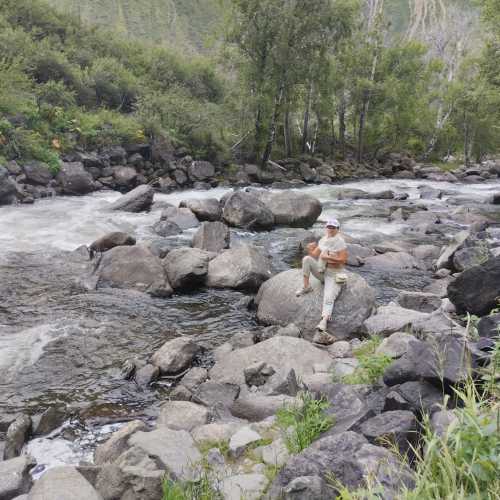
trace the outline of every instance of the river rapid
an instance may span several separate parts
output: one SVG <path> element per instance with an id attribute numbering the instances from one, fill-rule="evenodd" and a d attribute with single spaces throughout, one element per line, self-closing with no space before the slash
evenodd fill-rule
<path id="1" fill-rule="evenodd" d="M 140 390 L 131 382 L 123 380 L 120 369 L 125 359 L 145 360 L 167 340 L 179 335 L 188 335 L 210 350 L 238 332 L 259 329 L 254 313 L 245 306 L 245 296 L 239 292 L 206 290 L 159 300 L 137 292 L 112 289 L 84 292 L 74 283 L 88 266 L 87 257 L 76 249 L 111 231 L 124 231 L 134 235 L 140 242 L 157 239 L 149 227 L 159 219 L 163 202 L 175 204 L 186 198 L 220 197 L 228 190 L 219 188 L 208 191 L 190 191 L 156 195 L 152 212 L 139 214 L 106 211 L 107 206 L 121 195 L 114 192 L 102 192 L 80 197 L 60 197 L 42 200 L 31 206 L 0 207 L 0 374 L 0 440 L 8 422 L 19 412 L 38 414 L 50 406 L 65 407 L 67 422 L 51 438 L 35 439 L 27 447 L 43 466 L 89 459 L 95 442 L 118 423 L 131 418 L 154 418 L 169 389 L 168 381 L 161 381 L 150 389 Z M 500 208 L 485 204 L 492 193 L 500 191 L 500 181 L 471 184 L 453 184 L 411 180 L 367 180 L 338 185 L 319 185 L 302 188 L 322 201 L 324 210 L 313 231 L 321 231 L 321 222 L 332 216 L 341 219 L 343 232 L 365 244 L 400 241 L 413 243 L 443 245 L 447 240 L 446 232 L 427 235 L 413 232 L 409 222 L 388 222 L 388 216 L 395 207 L 410 207 L 416 203 L 426 205 L 429 212 L 438 213 L 444 223 L 458 209 L 483 214 L 498 223 L 489 228 L 489 238 L 500 245 Z M 263 246 L 271 257 L 276 273 L 300 263 L 298 244 L 305 234 L 302 229 L 277 228 L 271 232 L 253 233 L 232 229 L 232 246 L 244 241 Z M 361 267 L 353 270 L 363 275 L 376 290 L 379 304 L 387 303 L 402 290 L 420 290 L 431 281 L 431 273 L 417 270 L 390 273 L 365 270 Z M 337 200 L 338 191 L 347 187 L 373 192 L 390 188 L 397 193 L 409 193 L 409 200 Z M 418 187 L 424 185 L 445 191 L 442 199 L 420 200 Z M 176 246 L 189 245 L 194 229 L 173 238 Z M 210 362 L 209 354 L 198 361 L 203 364 Z"/>

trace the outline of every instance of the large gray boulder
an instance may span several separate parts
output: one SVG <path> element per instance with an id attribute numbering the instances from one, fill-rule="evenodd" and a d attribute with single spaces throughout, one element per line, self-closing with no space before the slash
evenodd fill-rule
<path id="1" fill-rule="evenodd" d="M 241 290 L 257 290 L 263 282 L 269 279 L 272 275 L 269 258 L 259 249 L 251 245 L 244 245 L 224 251 L 214 259 L 210 261 L 208 268 L 207 285 L 214 288 L 231 288 Z"/>
<path id="2" fill-rule="evenodd" d="M 385 253 L 369 257 L 364 260 L 365 268 L 396 270 L 417 269 L 422 270 L 426 268 L 423 262 L 419 261 L 414 257 L 408 253 L 404 252 L 387 252 Z"/>
<path id="3" fill-rule="evenodd" d="M 216 363 L 210 371 L 210 379 L 215 382 L 236 384 L 241 386 L 246 385 L 245 369 L 257 362 L 262 362 L 274 368 L 275 372 L 285 378 L 293 368 L 298 379 L 313 373 L 313 364 L 331 364 L 332 360 L 327 351 L 319 349 L 309 342 L 302 339 L 283 336 L 278 336 L 245 348 L 233 350 Z"/>
<path id="4" fill-rule="evenodd" d="M 180 372 L 189 367 L 194 358 L 200 351 L 200 347 L 188 338 L 184 337 L 181 337 L 168 341 L 157 351 L 152 355 L 152 362 L 154 365 L 159 367 L 162 374 L 175 374 Z"/>
<path id="5" fill-rule="evenodd" d="M 134 289 L 155 296 L 166 297 L 172 295 L 172 289 L 168 281 L 161 262 L 159 258 L 152 254 L 150 250 L 140 245 L 133 246 L 119 246 L 110 250 L 103 255 L 98 266 L 91 277 L 89 283 L 89 288 L 104 288 L 108 287 L 115 288 Z"/>
<path id="6" fill-rule="evenodd" d="M 370 317 L 364 322 L 363 327 L 364 331 L 369 335 L 386 336 L 396 332 L 405 330 L 415 322 L 421 319 L 426 319 L 430 315 L 412 309 L 408 309 L 392 304 L 379 307 L 376 314 Z"/>
<path id="7" fill-rule="evenodd" d="M 484 316 L 497 306 L 498 297 L 500 296 L 500 256 L 489 259 L 489 260 L 483 264 L 467 269 L 448 285 L 448 297 L 455 306 L 459 313 L 469 312 L 479 316 Z"/>
<path id="8" fill-rule="evenodd" d="M 258 500 L 262 498 L 269 481 L 265 475 L 261 473 L 244 473 L 225 477 L 220 482 L 220 491 L 222 494 L 224 499 L 231 500 Z"/>
<path id="9" fill-rule="evenodd" d="M 26 178 L 26 182 L 29 184 L 46 186 L 52 180 L 54 176 L 48 165 L 44 163 L 39 161 L 34 160 L 24 164 L 22 168 Z"/>
<path id="10" fill-rule="evenodd" d="M 223 210 L 223 220 L 231 226 L 239 227 L 251 230 L 263 230 L 272 228 L 275 223 L 274 216 L 267 206 L 255 195 L 241 191 L 236 191 L 227 197 Z"/>
<path id="11" fill-rule="evenodd" d="M 397 298 L 397 301 L 400 306 L 407 309 L 410 309 L 421 312 L 429 313 L 438 309 L 441 307 L 442 300 L 438 295 L 421 292 L 417 292 L 401 291 Z"/>
<path id="12" fill-rule="evenodd" d="M 30 469 L 35 466 L 36 463 L 28 454 L 8 460 L 0 461 L 0 500 L 8 500 L 13 499 L 17 496 L 28 492 L 31 486 L 32 482 L 30 474 Z"/>
<path id="13" fill-rule="evenodd" d="M 199 476 L 199 469 L 202 456 L 197 448 L 193 439 L 187 431 L 181 430 L 173 430 L 163 426 L 151 432 L 138 432 L 132 435 L 129 441 L 130 445 L 143 449 L 148 455 L 156 460 L 169 474 L 173 480 L 196 480 Z"/>
<path id="14" fill-rule="evenodd" d="M 222 215 L 222 209 L 218 200 L 214 198 L 208 198 L 204 199 L 192 199 L 181 201 L 178 207 L 184 208 L 182 207 L 189 208 L 193 212 L 199 221 L 219 221 Z"/>
<path id="15" fill-rule="evenodd" d="M 79 162 L 71 162 L 67 163 L 62 163 L 56 178 L 61 188 L 62 194 L 75 195 L 83 195 L 92 192 L 95 188 L 93 179 L 90 173 L 85 170 L 83 164 Z"/>
<path id="16" fill-rule="evenodd" d="M 312 292 L 304 296 L 296 297 L 296 292 L 302 285 L 302 272 L 298 269 L 293 269 L 278 274 L 262 285 L 256 298 L 258 306 L 257 316 L 259 320 L 268 325 L 276 324 L 283 325 L 294 324 L 303 332 L 313 332 L 321 317 L 323 294 L 323 284 L 311 277 Z M 347 271 L 348 279 L 334 305 L 333 318 L 329 323 L 328 330 L 339 339 L 344 338 L 359 331 L 364 322 L 369 316 L 375 305 L 375 292 L 361 276 Z"/>
<path id="17" fill-rule="evenodd" d="M 299 454 L 292 457 L 275 478 L 268 493 L 270 498 L 281 498 L 290 483 L 297 478 L 303 476 L 318 476 L 326 481 L 333 476 L 348 489 L 352 490 L 364 487 L 368 481 L 373 481 L 385 489 L 385 498 L 395 498 L 398 491 L 404 486 L 412 488 L 413 482 L 413 476 L 409 468 L 399 461 L 395 454 L 385 448 L 371 444 L 362 436 L 353 432 L 344 432 L 334 436 L 328 436 L 318 440 Z"/>
<path id="18" fill-rule="evenodd" d="M 137 212 L 146 211 L 150 209 L 152 205 L 154 196 L 154 191 L 152 187 L 148 185 L 141 185 L 122 196 L 110 205 L 109 210 L 121 210 L 131 212 Z"/>
<path id="19" fill-rule="evenodd" d="M 209 419 L 209 412 L 206 407 L 191 402 L 183 401 L 168 401 L 162 405 L 156 426 L 160 427 L 165 426 L 174 430 L 182 430 L 191 431 L 193 428 L 207 424 Z"/>
<path id="20" fill-rule="evenodd" d="M 185 208 L 167 207 L 162 211 L 161 216 L 161 220 L 164 220 L 175 223 L 179 228 L 183 230 L 193 228 L 199 226 L 199 221 L 193 212 L 189 208 Z"/>
<path id="21" fill-rule="evenodd" d="M 186 290 L 195 288 L 203 284 L 207 275 L 210 256 L 208 252 L 196 248 L 182 247 L 173 250 L 168 253 L 164 260 L 164 264 L 169 283 L 176 290 Z"/>
<path id="22" fill-rule="evenodd" d="M 461 272 L 478 265 L 482 264 L 488 260 L 491 256 L 488 246 L 483 242 L 481 242 L 476 245 L 469 247 L 462 248 L 456 251 L 453 257 L 453 266 L 456 271 Z"/>
<path id="23" fill-rule="evenodd" d="M 20 455 L 23 447 L 28 439 L 32 429 L 32 419 L 27 415 L 22 414 L 15 419 L 9 426 L 6 433 L 5 442 L 5 446 L 3 456 L 3 460 L 8 460 L 16 457 Z"/>
<path id="24" fill-rule="evenodd" d="M 103 253 L 115 247 L 120 246 L 132 246 L 136 244 L 136 239 L 130 235 L 126 233 L 122 232 L 111 232 L 94 241 L 89 247 L 89 252 L 92 258 L 94 253 Z"/>
<path id="25" fill-rule="evenodd" d="M 293 191 L 283 191 L 275 192 L 263 191 L 256 194 L 259 198 L 272 213 L 274 216 L 275 224 L 296 227 L 302 227 L 306 228 L 312 226 L 322 212 L 322 206 L 319 200 L 310 195 L 304 193 Z"/>
<path id="26" fill-rule="evenodd" d="M 213 165 L 207 161 L 193 161 L 188 168 L 188 173 L 189 177 L 193 182 L 198 181 L 205 181 L 211 178 L 215 175 L 215 169 Z"/>
<path id="27" fill-rule="evenodd" d="M 213 222 L 203 222 L 193 237 L 192 246 L 206 251 L 218 253 L 223 250 L 229 248 L 230 244 L 230 231 L 227 225 L 218 221 Z"/>
<path id="28" fill-rule="evenodd" d="M 470 237 L 470 231 L 464 230 L 454 235 L 451 243 L 443 250 L 436 263 L 436 268 L 438 269 L 445 268 L 449 269 L 453 269 L 453 257 L 455 253 L 465 245 L 467 241 Z"/>
<path id="29" fill-rule="evenodd" d="M 130 166 L 118 166 L 113 169 L 113 176 L 115 180 L 116 185 L 122 188 L 126 188 L 130 189 L 136 186 L 138 174 L 135 168 Z"/>
<path id="30" fill-rule="evenodd" d="M 103 500 L 102 496 L 93 487 L 74 467 L 64 466 L 66 467 L 54 467 L 45 472 L 41 478 L 36 481 L 28 496 L 28 500 Z"/>
<path id="31" fill-rule="evenodd" d="M 9 178 L 9 174 L 6 168 L 0 165 L 0 205 L 12 203 L 16 198 L 16 187 L 13 181 Z"/>

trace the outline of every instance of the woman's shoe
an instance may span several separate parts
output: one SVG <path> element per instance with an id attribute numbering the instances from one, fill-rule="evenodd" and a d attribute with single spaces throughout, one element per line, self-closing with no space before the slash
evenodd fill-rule
<path id="1" fill-rule="evenodd" d="M 335 342 L 335 338 L 331 335 L 329 334 L 325 331 L 317 331 L 314 336 L 313 341 L 313 343 L 320 345 L 325 345 L 325 346 L 333 344 Z"/>
<path id="2" fill-rule="evenodd" d="M 300 289 L 296 291 L 296 296 L 299 297 L 309 293 L 313 291 L 312 287 L 310 286 L 306 288 L 303 287 Z"/>
<path id="3" fill-rule="evenodd" d="M 327 324 L 328 320 L 326 318 L 322 318 L 322 319 L 319 324 L 318 324 L 316 328 L 320 331 L 325 332 L 327 329 Z"/>

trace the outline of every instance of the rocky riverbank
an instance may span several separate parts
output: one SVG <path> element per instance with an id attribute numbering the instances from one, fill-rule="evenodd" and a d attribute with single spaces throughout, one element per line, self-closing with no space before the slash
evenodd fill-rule
<path id="1" fill-rule="evenodd" d="M 353 161 L 336 162 L 326 159 L 311 157 L 285 159 L 270 163 L 266 169 L 253 164 L 224 164 L 214 165 L 207 161 L 193 159 L 184 149 L 173 150 L 166 144 L 135 144 L 131 145 L 107 147 L 99 151 L 79 152 L 64 155 L 60 167 L 57 171 L 40 161 L 10 162 L 0 166 L 0 205 L 17 202 L 32 203 L 37 199 L 53 196 L 57 194 L 80 195 L 105 189 L 112 189 L 126 192 L 142 184 L 152 185 L 159 192 L 167 193 L 182 189 L 207 189 L 219 186 L 260 186 L 265 185 L 277 188 L 301 187 L 307 184 L 322 184 L 342 181 L 348 179 L 370 178 L 423 179 L 452 182 L 480 182 L 500 176 L 500 164 L 494 160 L 473 166 L 456 168 L 452 173 L 430 164 L 419 164 L 412 158 L 404 154 L 393 153 L 373 162 L 360 164 Z"/>
<path id="2" fill-rule="evenodd" d="M 32 401 L 30 414 L 5 416 L 4 461 L 0 463 L 0 498 L 10 499 L 27 492 L 30 500 L 79 492 L 82 499 L 160 499 L 166 475 L 174 483 L 207 479 L 223 498 L 333 498 L 336 490 L 330 474 L 349 489 L 363 486 L 369 477 L 382 483 L 388 496 L 396 497 L 401 487 L 413 487 L 413 470 L 379 442 L 388 438 L 403 452 L 419 440 L 419 424 L 427 413 L 435 424 L 453 421 L 455 398 L 442 398 L 488 361 L 499 316 L 490 314 L 500 293 L 500 214 L 493 198 L 500 186 L 488 180 L 479 191 L 447 184 L 394 181 L 377 184 L 311 188 L 306 191 L 229 191 L 216 198 L 205 196 L 158 200 L 151 189 L 140 187 L 100 208 L 104 218 L 130 216 L 137 226 L 133 233 L 115 231 L 91 245 L 96 254 L 91 262 L 86 249 L 45 257 L 38 253 L 39 267 L 28 253 L 2 255 L 2 278 L 13 291 L 2 293 L 2 324 L 17 323 L 32 329 L 27 310 L 38 321 L 64 315 L 71 322 L 79 315 L 80 330 L 55 339 L 52 352 L 45 352 L 35 364 L 46 371 L 39 381 L 51 386 Z M 318 237 L 321 228 L 314 223 L 331 213 L 340 214 L 350 251 L 348 282 L 336 305 L 330 328 L 338 340 L 328 348 L 310 343 L 319 310 L 321 290 L 317 282 L 313 293 L 303 298 L 294 297 L 301 278 L 295 267 L 306 243 Z M 123 424 L 83 462 L 62 468 L 52 467 L 32 486 L 30 470 L 40 471 L 26 452 L 35 451 L 34 442 L 76 441 L 73 428 L 61 424 L 76 415 L 82 420 Z M 279 415 L 282 408 L 300 408 L 311 403 L 303 393 L 321 400 L 329 423 L 313 442 L 299 450 L 290 445 L 290 428 L 283 425 Z M 91 357 L 100 356 L 100 379 L 114 379 L 112 388 L 89 404 L 82 400 L 61 404 L 69 395 L 64 383 L 86 386 L 81 381 L 90 374 L 85 365 L 96 363 Z M 101 406 L 121 398 L 140 399 L 142 408 L 113 414 Z M 364 352 L 381 364 L 373 378 L 367 378 Z M 468 312 L 481 317 L 474 337 L 463 315 Z M 10 383 L 10 390 L 35 370 L 26 365 Z M 214 318 L 207 322 L 200 316 L 213 306 Z M 32 294 L 27 306 L 19 307 L 29 288 Z M 186 315 L 203 325 L 187 327 Z M 222 310 L 215 297 L 219 296 L 229 311 Z M 207 302 L 187 305 L 204 295 Z M 107 353 L 115 355 L 111 371 Z M 152 210 L 149 215 L 137 213 L 146 207 Z M 138 345 L 139 329 L 146 330 Z M 314 196 L 327 188 L 328 196 Z M 232 315 L 238 321 L 227 328 Z M 121 377 L 115 368 L 124 364 Z M 211 326 L 219 314 L 223 321 Z M 169 316 L 176 307 L 181 314 Z"/>

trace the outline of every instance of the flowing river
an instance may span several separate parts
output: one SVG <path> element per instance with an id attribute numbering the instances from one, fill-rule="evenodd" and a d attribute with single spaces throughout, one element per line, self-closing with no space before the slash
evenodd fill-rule
<path id="1" fill-rule="evenodd" d="M 254 314 L 244 304 L 244 295 L 238 292 L 206 290 L 160 299 L 131 291 L 107 289 L 84 293 L 75 283 L 88 266 L 87 258 L 75 249 L 111 231 L 126 231 L 142 241 L 157 239 L 149 227 L 159 219 L 163 201 L 174 204 L 186 198 L 221 197 L 227 190 L 216 189 L 209 191 L 188 191 L 156 196 L 153 211 L 140 214 L 106 211 L 107 205 L 121 195 L 114 192 L 103 192 L 81 197 L 60 197 L 42 200 L 31 206 L 0 207 L 0 421 L 0 435 L 16 413 L 38 414 L 51 405 L 65 407 L 69 419 L 54 439 L 38 439 L 29 443 L 30 450 L 42 464 L 73 463 L 90 456 L 93 445 L 100 434 L 113 428 L 113 423 L 136 417 L 153 419 L 169 384 L 161 381 L 150 389 L 141 390 L 121 376 L 120 367 L 127 358 L 146 359 L 168 339 L 178 335 L 190 335 L 207 348 L 218 346 L 236 332 L 258 329 Z M 388 222 L 388 216 L 395 207 L 410 207 L 416 203 L 426 205 L 429 213 L 439 213 L 446 229 L 447 217 L 456 211 L 480 213 L 497 222 L 488 229 L 488 238 L 500 245 L 500 208 L 486 203 L 492 193 L 500 191 L 500 181 L 475 184 L 453 184 L 405 180 L 367 180 L 338 185 L 317 185 L 302 189 L 323 201 L 324 211 L 313 230 L 321 230 L 321 221 L 333 215 L 341 220 L 344 233 L 368 245 L 395 240 L 416 243 L 446 244 L 446 232 L 427 235 L 414 232 L 409 222 Z M 302 229 L 278 228 L 270 232 L 256 233 L 232 230 L 232 245 L 244 240 L 264 247 L 272 258 L 274 270 L 280 271 L 299 264 L 298 244 L 305 234 Z M 361 269 L 356 268 L 376 289 L 379 303 L 387 303 L 401 290 L 420 290 L 431 281 L 431 273 L 422 271 L 378 272 Z M 338 191 L 346 188 L 354 188 L 372 192 L 386 189 L 409 194 L 409 200 L 337 200 Z M 418 187 L 424 185 L 445 191 L 442 199 L 420 200 Z M 189 245 L 193 230 L 174 237 L 175 245 Z"/>

